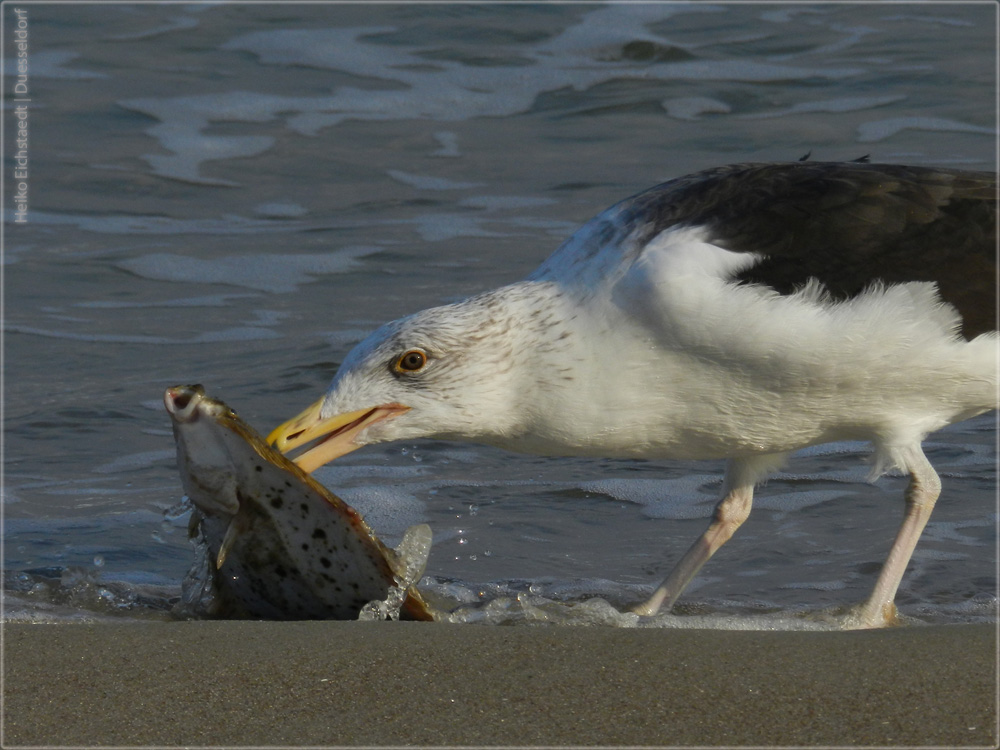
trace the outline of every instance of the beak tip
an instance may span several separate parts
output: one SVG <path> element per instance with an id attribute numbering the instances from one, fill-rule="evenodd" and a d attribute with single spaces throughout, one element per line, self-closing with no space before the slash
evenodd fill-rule
<path id="1" fill-rule="evenodd" d="M 283 454 L 318 438 L 325 438 L 293 460 L 308 473 L 332 460 L 360 447 L 363 443 L 358 441 L 361 431 L 376 422 L 393 417 L 410 409 L 400 404 L 388 404 L 340 414 L 326 418 L 320 417 L 323 400 L 320 400 L 296 417 L 284 423 L 269 434 L 267 441 Z"/>
<path id="2" fill-rule="evenodd" d="M 320 422 L 320 414 L 324 399 L 320 399 L 301 413 L 283 423 L 270 432 L 265 441 L 283 454 L 300 444 L 302 440 L 296 440 L 305 432 Z"/>

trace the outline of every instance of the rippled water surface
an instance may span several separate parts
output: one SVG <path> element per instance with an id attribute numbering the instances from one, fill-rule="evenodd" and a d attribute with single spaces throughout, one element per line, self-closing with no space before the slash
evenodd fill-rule
<path id="1" fill-rule="evenodd" d="M 665 179 L 734 160 L 853 159 L 995 169 L 994 7 L 989 4 L 669 5 L 250 5 L 184 5 L 27 5 L 29 201 L 26 223 L 16 223 L 13 189 L 16 69 L 13 7 L 4 5 L 7 50 L 4 236 L 4 558 L 8 617 L 72 618 L 96 611 L 146 615 L 167 608 L 192 560 L 171 433 L 160 394 L 174 383 L 200 382 L 264 432 L 317 398 L 352 345 L 384 321 L 522 278 L 577 225 L 610 204 Z M 481 446 L 427 442 L 367 447 L 316 474 L 393 542 L 411 522 L 428 521 L 436 533 L 428 571 L 433 585 L 471 601 L 480 596 L 600 597 L 633 602 L 655 584 L 704 527 L 721 485 L 721 464 L 561 459 L 511 455 Z M 759 492 L 754 515 L 687 590 L 680 612 L 798 611 L 855 602 L 867 595 L 901 517 L 903 478 L 889 477 L 867 486 L 864 445 L 839 444 L 807 450 Z M 940 621 L 996 617 L 996 429 L 989 414 L 930 437 L 927 454 L 942 474 L 944 491 L 897 598 L 905 614 Z"/>

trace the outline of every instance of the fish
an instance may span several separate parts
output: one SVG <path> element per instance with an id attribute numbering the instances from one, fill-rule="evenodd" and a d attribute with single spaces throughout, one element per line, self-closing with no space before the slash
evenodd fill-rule
<path id="1" fill-rule="evenodd" d="M 190 530 L 207 544 L 215 615 L 281 620 L 322 619 L 357 619 L 366 611 L 375 619 L 396 618 L 429 621 L 435 616 L 415 585 L 424 572 L 433 535 L 425 523 L 409 528 L 396 550 L 384 545 L 357 511 L 276 450 L 222 401 L 208 397 L 202 385 L 178 385 L 165 389 L 164 404 L 172 422 L 177 451 L 177 463 L 185 492 L 192 505 Z"/>

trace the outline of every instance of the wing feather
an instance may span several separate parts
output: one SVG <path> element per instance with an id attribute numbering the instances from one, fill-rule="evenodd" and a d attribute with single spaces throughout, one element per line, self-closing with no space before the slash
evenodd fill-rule
<path id="1" fill-rule="evenodd" d="M 967 338 L 996 327 L 997 186 L 994 173 L 863 163 L 794 162 L 777 164 L 738 164 L 716 168 L 666 182 L 617 204 L 584 225 L 541 266 L 532 278 L 556 281 L 567 286 L 615 285 L 668 228 L 681 227 L 703 230 L 704 246 L 756 256 L 731 273 L 734 282 L 765 285 L 787 296 L 815 279 L 835 298 L 853 298 L 875 283 L 892 284 L 913 281 L 934 281 L 943 299 L 959 309 Z"/>

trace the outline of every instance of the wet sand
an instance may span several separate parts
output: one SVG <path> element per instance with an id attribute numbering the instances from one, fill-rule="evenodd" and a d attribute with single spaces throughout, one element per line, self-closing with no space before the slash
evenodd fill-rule
<path id="1" fill-rule="evenodd" d="M 996 628 L 983 625 L 910 627 L 868 632 L 742 632 L 551 627 L 493 627 L 408 623 L 280 622 L 203 622 L 48 625 L 7 624 L 4 628 L 4 747 L 36 745 L 285 746 L 385 745 L 890 745 L 997 746 Z"/>

